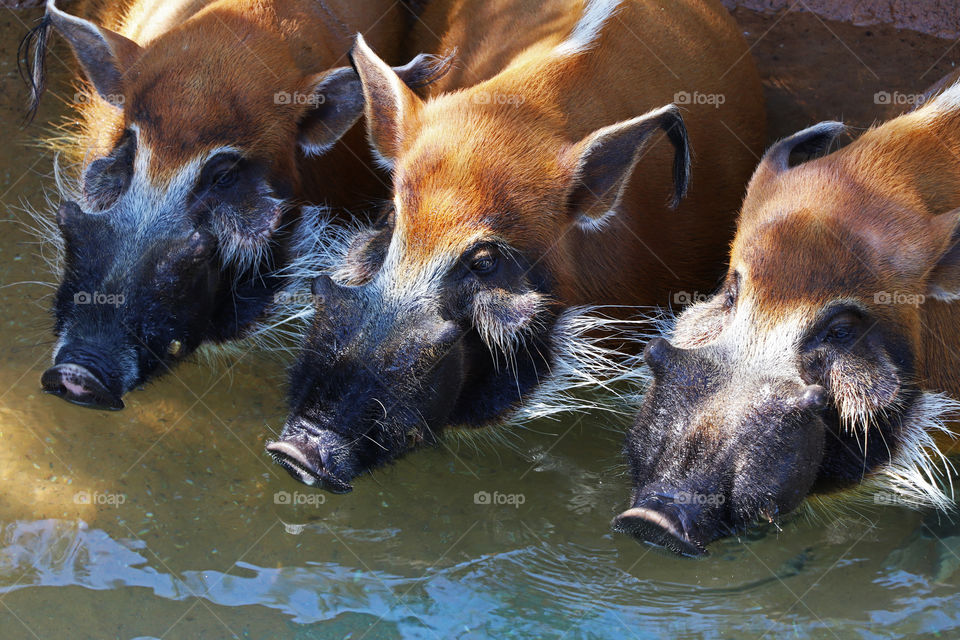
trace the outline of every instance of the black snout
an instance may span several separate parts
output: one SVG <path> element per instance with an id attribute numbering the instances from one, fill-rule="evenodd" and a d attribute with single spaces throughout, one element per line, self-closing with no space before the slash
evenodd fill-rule
<path id="1" fill-rule="evenodd" d="M 673 498 L 658 495 L 640 501 L 614 519 L 612 525 L 615 531 L 628 534 L 639 540 L 665 548 L 679 555 L 695 557 L 706 554 L 705 543 L 696 524 L 701 518 L 702 505 L 690 501 L 678 502 Z"/>
<path id="2" fill-rule="evenodd" d="M 335 465 L 333 452 L 330 446 L 314 438 L 294 436 L 266 444 L 266 449 L 278 464 L 284 468 L 294 479 L 309 486 L 315 486 L 337 494 L 349 493 L 353 488 L 351 484 L 335 475 L 333 471 Z"/>
<path id="3" fill-rule="evenodd" d="M 41 381 L 44 392 L 58 396 L 69 402 L 86 407 L 111 410 L 119 410 L 124 408 L 124 404 L 119 395 L 110 391 L 105 383 L 86 367 L 72 363 L 62 363 L 49 368 L 42 376 Z"/>
<path id="4" fill-rule="evenodd" d="M 662 372 L 674 366 L 680 359 L 682 354 L 681 350 L 675 347 L 667 340 L 663 338 L 653 338 L 647 345 L 644 350 L 643 355 L 644 361 L 656 372 Z"/>

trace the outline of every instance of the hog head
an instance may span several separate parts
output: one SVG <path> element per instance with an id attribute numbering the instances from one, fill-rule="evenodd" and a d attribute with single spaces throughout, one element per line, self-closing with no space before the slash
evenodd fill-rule
<path id="1" fill-rule="evenodd" d="M 903 175 L 909 157 L 895 131 L 878 129 L 841 151 L 791 167 L 790 156 L 817 154 L 843 131 L 842 125 L 828 121 L 775 144 L 765 156 L 748 188 L 725 282 L 717 294 L 681 313 L 669 338 L 651 340 L 643 356 L 654 378 L 625 445 L 634 487 L 631 507 L 614 520 L 614 528 L 685 555 L 701 555 L 711 541 L 741 531 L 759 521 L 775 522 L 798 508 L 807 497 L 854 489 L 871 483 L 899 493 L 909 502 L 942 506 L 949 501 L 934 484 L 935 432 L 943 429 L 940 412 L 954 404 L 924 384 L 921 368 L 928 340 L 936 339 L 919 301 L 931 310 L 957 294 L 958 212 L 947 211 L 929 215 L 907 191 L 891 190 L 889 175 Z M 891 304 L 885 291 L 915 297 L 919 304 Z"/>
<path id="2" fill-rule="evenodd" d="M 566 231 L 613 214 L 640 153 L 654 132 L 664 130 L 676 147 L 676 199 L 684 193 L 689 155 L 685 131 L 677 108 L 670 106 L 596 131 L 573 143 L 541 124 L 545 119 L 531 99 L 521 108 L 476 100 L 469 89 L 423 102 L 359 39 L 352 58 L 364 85 L 370 140 L 385 165 L 392 167 L 395 191 L 392 210 L 377 227 L 357 236 L 338 272 L 315 282 L 317 308 L 301 356 L 290 377 L 290 413 L 279 439 L 266 448 L 300 482 L 336 491 L 347 491 L 354 477 L 437 440 L 449 426 L 481 427 L 503 421 L 551 373 L 561 315 L 568 305 L 564 279 L 575 276 L 557 264 L 575 262 L 575 256 L 550 254 Z"/>
<path id="3" fill-rule="evenodd" d="M 43 390 L 84 406 L 121 409 L 123 394 L 164 372 L 204 343 L 218 343 L 241 337 L 268 313 L 278 291 L 289 281 L 279 275 L 295 255 L 307 159 L 325 153 L 360 119 L 364 105 L 359 79 L 349 66 L 303 74 L 278 36 L 243 13 L 210 7 L 179 27 L 160 34 L 143 46 L 109 29 L 60 11 L 51 0 L 47 6 L 49 24 L 70 44 L 90 87 L 90 98 L 79 107 L 86 127 L 76 145 L 84 147 L 79 185 L 65 193 L 56 218 L 63 246 L 63 268 L 54 306 L 56 342 L 53 367 L 42 375 Z M 423 55 L 395 73 L 416 87 L 430 81 L 443 65 Z"/>

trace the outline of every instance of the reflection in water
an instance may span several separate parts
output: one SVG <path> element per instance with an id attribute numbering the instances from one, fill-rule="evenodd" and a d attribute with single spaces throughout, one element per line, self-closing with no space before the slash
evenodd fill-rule
<path id="1" fill-rule="evenodd" d="M 413 578 L 382 570 L 358 569 L 357 562 L 305 561 L 298 565 L 266 567 L 239 560 L 228 571 L 196 569 L 174 574 L 138 539 L 115 539 L 83 522 L 51 520 L 9 522 L 0 529 L 0 595 L 40 587 L 78 587 L 101 591 L 144 587 L 156 598 L 178 601 L 198 598 L 223 607 L 261 607 L 278 611 L 300 626 L 345 618 L 402 630 L 406 637 L 433 636 L 442 637 L 551 637 L 575 628 L 578 637 L 620 637 L 625 629 L 641 637 L 663 634 L 694 633 L 712 637 L 711 629 L 739 629 L 744 632 L 796 633 L 795 618 L 805 619 L 803 636 L 816 634 L 817 628 L 837 630 L 856 621 L 839 618 L 814 619 L 769 607 L 771 592 L 799 588 L 793 579 L 806 571 L 816 578 L 822 570 L 808 548 L 769 574 L 761 569 L 741 583 L 715 577 L 730 574 L 723 567 L 730 559 L 708 561 L 703 585 L 683 583 L 695 561 L 676 565 L 675 581 L 664 579 L 664 565 L 657 568 L 653 577 L 618 567 L 616 548 L 540 541 L 439 566 Z M 905 629 L 957 628 L 960 618 L 955 596 L 942 589 L 953 574 L 917 572 L 910 558 L 930 558 L 933 536 L 919 536 L 891 554 L 886 574 L 876 576 L 875 583 L 891 593 L 875 602 L 885 608 L 861 610 L 868 618 Z M 360 544 L 381 538 L 380 532 L 344 530 L 336 534 Z M 748 558 L 733 545 L 728 550 L 739 564 Z M 323 525 L 305 524 L 299 533 L 309 535 Z M 846 604 L 864 600 L 851 594 Z M 846 560 L 855 564 L 866 560 L 851 557 Z"/>

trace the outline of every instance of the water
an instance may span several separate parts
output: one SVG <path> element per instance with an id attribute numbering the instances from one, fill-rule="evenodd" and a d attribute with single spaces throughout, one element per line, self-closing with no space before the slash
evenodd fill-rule
<path id="1" fill-rule="evenodd" d="M 284 415 L 282 362 L 259 352 L 240 354 L 215 367 L 188 363 L 173 374 L 128 397 L 126 411 L 106 413 L 80 409 L 39 393 L 39 376 L 50 356 L 49 287 L 19 283 L 47 277 L 29 236 L 14 222 L 0 224 L 0 610 L 0 638 L 325 638 L 763 638 L 960 637 L 960 525 L 894 507 L 833 510 L 713 545 L 706 560 L 680 560 L 609 532 L 609 520 L 625 506 L 630 488 L 621 456 L 621 426 L 598 418 L 539 423 L 498 443 L 476 444 L 456 439 L 359 481 L 349 496 L 316 495 L 290 479 L 262 453 L 265 440 L 275 435 Z M 13 52 L 28 13 L 0 13 L 0 114 L 6 131 L 0 153 L 0 197 L 5 209 L 23 199 L 38 203 L 50 160 L 26 145 L 39 129 L 16 130 L 21 94 L 14 77 Z M 951 43 L 890 34 L 888 50 L 903 37 L 921 47 L 905 64 L 933 64 Z M 792 91 L 806 110 L 803 88 L 779 78 L 777 98 Z M 841 104 L 844 115 L 869 113 L 860 96 Z M 54 121 L 63 107 L 49 98 L 37 122 Z M 62 70 L 51 83 L 55 95 L 73 95 Z M 883 75 L 897 70 L 879 56 L 865 60 Z M 812 16 L 792 16 L 778 27 L 787 27 Z M 914 79 L 903 75 L 894 86 L 909 86 Z M 834 41 L 840 67 L 845 49 Z"/>

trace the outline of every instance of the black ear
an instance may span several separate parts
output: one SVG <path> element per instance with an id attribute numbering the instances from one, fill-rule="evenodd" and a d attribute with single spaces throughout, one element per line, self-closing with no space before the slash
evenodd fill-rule
<path id="1" fill-rule="evenodd" d="M 928 269 L 927 286 L 926 296 L 946 302 L 954 302 L 960 299 L 960 210 L 956 210 L 936 216 L 930 221 L 930 235 L 940 243 L 942 248 L 940 252 L 934 256 L 933 262 L 926 265 Z"/>
<path id="2" fill-rule="evenodd" d="M 394 71 L 410 89 L 418 89 L 431 85 L 445 76 L 452 68 L 456 54 L 456 50 L 443 56 L 436 56 L 428 54 L 419 54 L 404 66 L 392 67 Z"/>
<path id="3" fill-rule="evenodd" d="M 365 106 L 363 84 L 354 68 L 343 67 L 317 74 L 308 79 L 306 93 L 313 98 L 308 101 L 311 107 L 300 122 L 299 144 L 307 155 L 319 155 L 329 150 L 363 115 Z M 392 70 L 411 90 L 427 86 L 445 75 L 452 66 L 453 56 L 438 57 L 424 54 L 420 54 L 407 64 Z"/>
<path id="4" fill-rule="evenodd" d="M 121 35 L 83 19 L 68 14 L 56 8 L 54 0 L 47 0 L 47 16 L 56 31 L 68 41 L 87 77 L 101 97 L 115 106 L 122 107 L 122 81 L 123 73 L 142 51 L 136 43 Z"/>
<path id="5" fill-rule="evenodd" d="M 301 121 L 298 142 L 306 155 L 320 155 L 330 149 L 359 119 L 363 113 L 364 103 L 362 88 L 359 77 L 351 67 L 341 67 L 311 77 L 308 81 L 308 94 L 313 97 L 311 108 L 307 110 Z"/>
<path id="6" fill-rule="evenodd" d="M 573 166 L 572 183 L 568 201 L 571 214 L 583 224 L 594 226 L 616 210 L 635 167 L 654 132 L 661 129 L 675 148 L 673 167 L 674 191 L 670 203 L 675 207 L 687 192 L 690 172 L 690 146 L 686 128 L 679 110 L 672 104 L 639 117 L 602 128 L 594 132 L 572 147 L 567 153 L 567 163 Z"/>
<path id="7" fill-rule="evenodd" d="M 777 173 L 789 170 L 791 156 L 800 155 L 807 159 L 821 154 L 842 134 L 846 132 L 846 128 L 843 123 L 834 121 L 825 121 L 801 131 L 770 146 L 760 164 Z"/>

